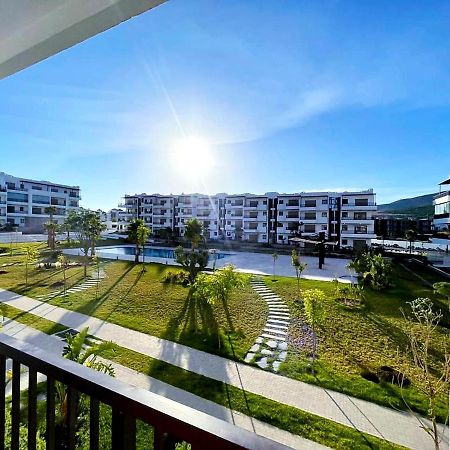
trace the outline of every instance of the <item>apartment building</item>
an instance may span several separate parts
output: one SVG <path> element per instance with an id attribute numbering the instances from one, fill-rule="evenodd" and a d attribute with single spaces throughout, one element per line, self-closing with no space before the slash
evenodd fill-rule
<path id="1" fill-rule="evenodd" d="M 20 231 L 27 233 L 38 233 L 43 231 L 43 224 L 48 221 L 49 215 L 45 209 L 51 206 L 56 207 L 56 211 L 53 216 L 55 222 L 62 223 L 69 210 L 79 208 L 80 194 L 80 188 L 76 186 L 63 185 L 49 182 L 26 179 L 17 177 L 0 172 L 0 228 L 8 224 Z"/>
<path id="2" fill-rule="evenodd" d="M 245 194 L 230 195 L 223 193 L 210 196 L 201 194 L 175 195 L 166 196 L 157 194 L 125 195 L 125 202 L 118 206 L 125 207 L 124 220 L 128 221 L 137 217 L 142 218 L 153 231 L 163 228 L 169 228 L 182 237 L 187 220 L 194 217 L 202 221 L 206 232 L 206 237 L 210 239 L 236 240 L 259 243 L 287 244 L 292 236 L 313 237 L 321 236 L 330 241 L 336 242 L 338 246 L 354 248 L 370 245 L 370 240 L 376 237 L 374 229 L 374 215 L 376 211 L 375 193 L 371 189 L 365 191 L 336 193 L 326 192 L 283 194 L 270 192 L 263 195 Z"/>
<path id="3" fill-rule="evenodd" d="M 450 244 L 450 177 L 439 184 L 439 194 L 435 195 L 433 200 L 434 210 L 435 208 L 433 219 L 433 234 L 432 243 L 445 246 L 448 252 Z M 444 264 L 447 265 L 448 261 Z"/>

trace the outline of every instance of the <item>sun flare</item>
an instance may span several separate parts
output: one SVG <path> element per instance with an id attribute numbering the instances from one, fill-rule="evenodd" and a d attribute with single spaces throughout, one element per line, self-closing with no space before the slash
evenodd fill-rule
<path id="1" fill-rule="evenodd" d="M 194 136 L 190 136 L 175 143 L 172 153 L 172 163 L 178 172 L 189 174 L 189 175 L 198 177 L 206 174 L 213 167 L 213 157 L 210 146 L 206 140 L 202 138 Z"/>

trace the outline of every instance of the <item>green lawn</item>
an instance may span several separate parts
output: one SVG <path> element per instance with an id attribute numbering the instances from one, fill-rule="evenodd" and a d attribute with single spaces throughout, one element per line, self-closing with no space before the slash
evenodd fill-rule
<path id="1" fill-rule="evenodd" d="M 404 447 L 395 445 L 348 427 L 289 406 L 283 405 L 279 403 L 188 371 L 127 349 L 114 345 L 113 349 L 103 356 L 123 365 L 151 376 L 155 378 L 231 409 L 238 411 L 279 428 L 336 449 L 345 450 L 349 448 L 390 450 L 400 450 Z M 24 313 L 14 308 L 9 307 L 5 314 L 10 318 L 49 334 L 65 328 L 48 320 L 39 318 L 29 313 Z M 111 431 L 111 409 L 102 404 L 100 425 L 101 435 L 101 448 L 109 448 Z M 137 449 L 151 448 L 153 429 L 142 422 L 138 422 Z M 87 434 L 83 439 L 80 448 L 88 448 Z M 42 404 L 39 409 L 43 421 L 46 414 Z M 24 414 L 24 422 L 26 425 L 26 418 Z M 26 404 L 26 395 L 23 402 Z"/>
<path id="2" fill-rule="evenodd" d="M 419 381 L 411 360 L 404 361 L 405 349 L 407 342 L 406 332 L 408 325 L 401 313 L 400 308 L 408 311 L 407 302 L 419 297 L 429 297 L 433 299 L 437 309 L 441 309 L 444 314 L 442 323 L 447 328 L 441 327 L 436 331 L 433 346 L 433 352 L 436 361 L 442 360 L 445 342 L 449 339 L 448 328 L 450 322 L 447 302 L 442 298 L 436 297 L 430 288 L 422 286 L 415 276 L 396 266 L 394 277 L 395 287 L 383 292 L 365 291 L 366 300 L 364 308 L 360 310 L 349 310 L 334 300 L 334 290 L 331 283 L 306 280 L 301 280 L 301 289 L 319 288 L 326 292 L 327 298 L 325 302 L 326 318 L 324 325 L 318 330 L 319 347 L 318 352 L 319 357 L 315 365 L 316 375 L 311 375 L 307 369 L 308 364 L 307 351 L 290 351 L 286 362 L 281 366 L 280 374 L 342 392 L 383 405 L 405 409 L 402 394 L 413 409 L 423 414 L 428 410 L 425 398 L 418 390 Z M 301 304 L 295 301 L 297 295 L 295 279 L 279 277 L 275 282 L 269 277 L 265 277 L 266 284 L 283 298 L 291 308 L 291 316 L 305 321 L 304 313 Z M 412 379 L 412 385 L 402 391 L 399 387 L 383 382 L 377 384 L 362 377 L 360 372 L 367 370 L 373 372 L 385 365 L 400 369 Z M 443 395 L 439 411 L 440 420 L 444 421 L 448 413 L 447 399 Z"/>
<path id="3" fill-rule="evenodd" d="M 395 273 L 395 288 L 379 293 L 367 290 L 364 309 L 356 311 L 347 309 L 335 301 L 332 283 L 306 280 L 301 281 L 301 289 L 318 288 L 326 292 L 326 323 L 319 332 L 319 356 L 314 377 L 307 371 L 309 362 L 304 353 L 290 351 L 288 358 L 281 368 L 282 375 L 342 392 L 383 405 L 404 409 L 402 394 L 414 410 L 424 414 L 427 408 L 424 396 L 417 391 L 418 383 L 411 362 L 404 369 L 402 357 L 406 343 L 406 323 L 400 312 L 400 307 L 407 309 L 407 302 L 417 297 L 431 297 L 444 313 L 444 323 L 448 328 L 450 320 L 445 299 L 435 297 L 431 289 L 424 287 L 416 277 L 397 266 Z M 165 273 L 175 267 L 147 263 L 145 272 L 131 262 L 114 261 L 102 263 L 107 275 L 97 291 L 93 288 L 62 298 L 51 299 L 49 303 L 83 313 L 152 335 L 184 344 L 205 351 L 241 360 L 263 328 L 267 317 L 267 306 L 249 286 L 235 292 L 229 302 L 227 312 L 221 304 L 200 307 L 189 297 L 189 288 L 161 282 Z M 24 286 L 24 266 L 12 266 L 4 269 L 7 273 L 0 275 L 0 287 L 34 296 L 54 290 L 54 285 L 62 280 L 62 270 L 31 270 L 29 287 Z M 383 365 L 401 369 L 411 377 L 413 384 L 402 392 L 397 386 L 384 383 L 376 384 L 363 378 L 361 372 L 367 370 L 374 372 Z M 267 276 L 265 282 L 284 298 L 291 308 L 292 316 L 304 320 L 302 307 L 296 301 L 296 279 L 279 277 L 275 283 Z M 436 359 L 442 358 L 444 344 L 448 339 L 447 329 L 441 328 L 436 333 L 434 352 Z M 70 269 L 70 284 L 82 280 L 82 267 Z M 440 406 L 440 419 L 444 420 L 449 408 L 444 397 Z M 20 260 L 21 255 L 0 257 L 0 263 Z M 220 347 L 216 330 L 220 329 Z"/>

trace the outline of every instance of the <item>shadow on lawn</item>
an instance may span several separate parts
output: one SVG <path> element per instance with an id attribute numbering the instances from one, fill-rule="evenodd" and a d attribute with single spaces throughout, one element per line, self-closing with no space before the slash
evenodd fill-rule
<path id="1" fill-rule="evenodd" d="M 222 334 L 218 333 L 220 329 L 211 305 L 195 297 L 190 289 L 182 308 L 178 315 L 170 320 L 162 337 L 162 347 L 159 357 L 150 363 L 147 371 L 148 375 L 165 381 L 176 386 L 183 386 L 183 389 L 206 398 L 221 405 L 225 404 L 228 409 L 233 410 L 233 403 L 241 401 L 225 382 L 215 379 L 193 376 L 191 372 L 199 374 L 208 374 L 204 369 L 209 365 L 208 355 L 202 355 L 201 351 L 217 354 L 223 353 L 223 356 L 230 356 L 226 353 Z M 198 403 L 193 402 L 190 406 L 225 420 L 235 422 L 231 413 L 219 408 L 206 404 L 205 408 L 199 407 Z M 182 351 L 176 342 L 182 342 L 183 345 L 197 349 L 201 349 L 199 353 L 195 352 L 195 358 L 191 358 L 191 352 Z M 220 374 L 220 378 L 226 381 L 228 377 L 226 366 L 230 362 L 225 360 L 216 360 L 215 364 L 223 362 L 224 366 Z M 243 399 L 247 407 L 247 413 L 251 415 L 250 406 L 248 402 L 246 393 L 242 386 L 239 395 L 243 395 Z M 171 381 L 171 371 L 172 366 L 182 367 L 188 369 L 180 372 L 178 368 L 173 370 L 175 379 Z M 192 400 L 186 398 L 187 405 Z M 233 348 L 231 339 L 229 345 Z M 233 358 L 237 358 L 233 351 Z M 168 367 L 167 362 L 173 365 Z"/>

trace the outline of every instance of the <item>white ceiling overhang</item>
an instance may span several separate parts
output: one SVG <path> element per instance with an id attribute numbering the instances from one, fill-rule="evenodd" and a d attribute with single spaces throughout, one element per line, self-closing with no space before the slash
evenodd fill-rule
<path id="1" fill-rule="evenodd" d="M 167 0 L 0 0 L 0 79 L 10 75 L 32 65 L 114 26 L 165 2 Z"/>

